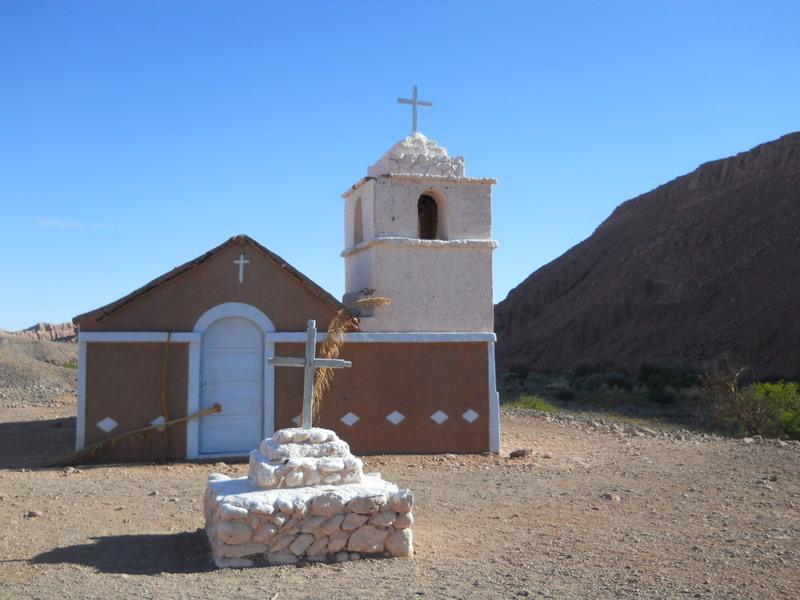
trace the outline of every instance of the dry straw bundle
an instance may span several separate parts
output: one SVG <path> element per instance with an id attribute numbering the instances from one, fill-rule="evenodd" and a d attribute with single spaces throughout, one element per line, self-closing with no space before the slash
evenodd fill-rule
<path id="1" fill-rule="evenodd" d="M 341 309 L 330 322 L 326 338 L 320 349 L 320 358 L 339 358 L 341 348 L 345 340 L 344 335 L 355 328 L 358 322 L 358 315 L 363 312 L 376 310 L 387 306 L 391 303 L 391 299 L 384 297 L 371 297 L 358 300 L 351 309 Z M 323 395 L 329 388 L 333 379 L 335 369 L 327 368 L 320 368 L 316 375 L 313 392 L 313 421 L 318 421 L 321 402 Z"/>

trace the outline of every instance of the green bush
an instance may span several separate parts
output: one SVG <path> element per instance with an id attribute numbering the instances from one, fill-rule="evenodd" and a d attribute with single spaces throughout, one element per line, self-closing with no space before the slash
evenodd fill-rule
<path id="1" fill-rule="evenodd" d="M 789 437 L 793 439 L 800 439 L 800 384 L 792 382 L 777 381 L 771 382 L 754 383 L 744 388 L 739 395 L 736 409 L 739 420 L 748 433 L 771 437 Z"/>
<path id="2" fill-rule="evenodd" d="M 540 396 L 536 395 L 524 395 L 511 405 L 515 407 L 536 410 L 544 412 L 552 412 L 556 409 L 552 404 Z"/>

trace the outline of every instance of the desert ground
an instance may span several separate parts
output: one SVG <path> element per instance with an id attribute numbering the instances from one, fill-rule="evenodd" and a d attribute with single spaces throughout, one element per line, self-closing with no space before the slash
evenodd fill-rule
<path id="1" fill-rule="evenodd" d="M 366 466 L 416 493 L 415 558 L 224 571 L 212 569 L 202 528 L 201 496 L 208 473 L 245 474 L 245 465 L 187 463 L 53 467 L 46 465 L 69 454 L 74 432 L 73 403 L 66 397 L 43 405 L 4 407 L 0 419 L 0 519 L 0 596 L 11 598 L 81 597 L 258 598 L 619 598 L 797 598 L 800 592 L 800 448 L 769 441 L 743 442 L 678 432 L 656 435 L 574 418 L 554 418 L 517 410 L 503 412 L 502 455 L 366 456 Z M 514 460 L 507 455 L 520 447 L 532 452 Z"/>
<path id="2" fill-rule="evenodd" d="M 675 429 L 654 430 L 591 416 L 542 414 L 515 409 L 503 411 L 501 455 L 366 456 L 364 467 L 416 492 L 415 558 L 222 571 L 213 569 L 203 531 L 201 499 L 208 473 L 245 474 L 246 464 L 137 464 L 52 466 L 72 453 L 75 423 L 75 344 L 21 340 L 0 336 L 0 562 L 0 598 L 101 598 L 120 597 L 289 599 L 294 598 L 795 598 L 800 597 L 800 443 L 726 439 Z M 518 448 L 530 451 L 518 459 L 508 455 Z"/>

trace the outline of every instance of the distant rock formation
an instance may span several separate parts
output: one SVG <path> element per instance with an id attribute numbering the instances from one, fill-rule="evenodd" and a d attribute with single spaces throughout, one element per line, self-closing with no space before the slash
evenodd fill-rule
<path id="1" fill-rule="evenodd" d="M 28 338 L 38 340 L 49 341 L 66 342 L 73 343 L 77 341 L 77 328 L 71 323 L 52 324 L 44 322 L 40 322 L 35 325 L 19 331 L 11 332 L 0 330 L 0 333 Z"/>
<path id="2" fill-rule="evenodd" d="M 800 133 L 793 133 L 735 156 L 705 164 L 690 173 L 620 205 L 593 234 L 560 257 L 534 272 L 495 307 L 499 369 L 522 366 L 536 370 L 566 370 L 581 364 L 611 361 L 635 370 L 643 362 L 701 367 L 725 353 L 760 375 L 774 374 L 789 377 L 800 375 L 800 137 Z"/>

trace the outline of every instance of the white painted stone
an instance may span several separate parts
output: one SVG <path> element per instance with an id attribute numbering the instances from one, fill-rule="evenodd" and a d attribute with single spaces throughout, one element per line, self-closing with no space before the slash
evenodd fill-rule
<path id="1" fill-rule="evenodd" d="M 327 521 L 326 517 L 320 515 L 316 515 L 303 520 L 300 527 L 301 532 L 306 533 L 314 533 L 323 523 Z"/>
<path id="2" fill-rule="evenodd" d="M 413 555 L 413 535 L 410 528 L 394 530 L 386 539 L 384 545 L 387 552 L 394 557 L 409 557 Z"/>
<path id="3" fill-rule="evenodd" d="M 315 540 L 308 548 L 306 552 L 309 558 L 314 557 L 322 557 L 321 560 L 324 560 L 327 552 L 329 538 L 325 536 Z"/>
<path id="4" fill-rule="evenodd" d="M 278 527 L 274 524 L 268 522 L 261 525 L 254 535 L 252 539 L 256 542 L 266 542 L 274 537 L 278 531 Z"/>
<path id="5" fill-rule="evenodd" d="M 391 174 L 410 174 L 460 177 L 464 177 L 464 157 L 449 157 L 446 148 L 439 146 L 437 142 L 429 139 L 421 133 L 414 132 L 392 146 L 380 160 L 368 169 L 368 177 L 375 177 Z"/>
<path id="6" fill-rule="evenodd" d="M 311 509 L 312 514 L 329 517 L 342 511 L 345 506 L 345 501 L 342 496 L 334 492 L 325 492 L 315 497 L 312 502 Z"/>
<path id="7" fill-rule="evenodd" d="M 348 550 L 352 552 L 361 552 L 370 554 L 383 552 L 384 547 L 384 543 L 389 533 L 389 529 L 380 529 L 370 525 L 365 525 L 351 533 L 347 546 Z"/>
<path id="8" fill-rule="evenodd" d="M 409 512 L 407 513 L 400 513 L 394 521 L 393 526 L 397 529 L 403 529 L 410 528 L 414 522 L 413 513 Z"/>
<path id="9" fill-rule="evenodd" d="M 270 546 L 270 553 L 280 552 L 288 548 L 295 539 L 297 535 L 291 534 L 284 534 L 277 538 Z"/>
<path id="10" fill-rule="evenodd" d="M 375 526 L 381 528 L 391 527 L 394 522 L 397 514 L 393 511 L 389 512 L 380 512 L 370 517 L 369 522 L 370 524 Z"/>
<path id="11" fill-rule="evenodd" d="M 250 542 L 238 544 L 221 544 L 214 547 L 214 557 L 231 558 L 241 558 L 255 555 L 262 554 L 268 549 L 264 544 Z"/>
<path id="12" fill-rule="evenodd" d="M 220 503 L 219 515 L 221 520 L 240 519 L 244 519 L 249 515 L 249 511 L 244 508 L 226 503 Z"/>
<path id="13" fill-rule="evenodd" d="M 219 567 L 251 566 L 265 561 L 272 564 L 294 564 L 302 557 L 311 562 L 336 559 L 341 554 L 353 561 L 367 555 L 383 555 L 384 540 L 398 528 L 398 520 L 410 527 L 410 515 L 395 513 L 395 505 L 407 512 L 414 500 L 410 493 L 382 479 L 379 474 L 363 475 L 363 462 L 350 454 L 348 446 L 326 430 L 301 431 L 287 430 L 272 437 L 271 444 L 261 444 L 269 452 L 279 452 L 287 446 L 315 448 L 310 452 L 291 448 L 282 461 L 272 461 L 261 451 L 251 453 L 251 477 L 235 479 L 219 474 L 210 475 L 203 501 L 206 529 L 215 562 Z M 308 482 L 309 476 L 320 480 L 314 485 L 286 486 Z M 258 487 L 269 479 L 273 487 Z M 318 446 L 326 446 L 330 449 L 321 451 Z M 275 440 L 286 440 L 278 445 Z"/>
<path id="14" fill-rule="evenodd" d="M 349 538 L 350 532 L 341 531 L 329 537 L 328 550 L 331 553 L 336 553 L 345 548 Z"/>
<path id="15" fill-rule="evenodd" d="M 329 518 L 320 526 L 319 530 L 320 534 L 327 536 L 332 536 L 341 531 L 341 525 L 344 519 L 347 515 L 344 513 L 340 513 Z"/>
<path id="16" fill-rule="evenodd" d="M 216 527 L 217 537 L 223 542 L 227 544 L 242 544 L 250 539 L 253 533 L 250 527 L 245 523 L 241 521 L 221 521 Z"/>
<path id="17" fill-rule="evenodd" d="M 348 503 L 348 509 L 353 512 L 356 513 L 369 515 L 379 511 L 381 506 L 386 503 L 386 499 L 384 495 L 377 495 L 375 496 L 360 496 L 355 498 Z"/>
<path id="18" fill-rule="evenodd" d="M 409 490 L 400 490 L 392 496 L 391 500 L 394 510 L 399 513 L 408 513 L 412 511 L 414 500 L 413 493 Z"/>
<path id="19" fill-rule="evenodd" d="M 291 428 L 278 431 L 261 443 L 259 449 L 250 452 L 249 477 L 254 486 L 264 489 L 297 487 L 315 485 L 320 482 L 327 484 L 354 483 L 360 481 L 363 463 L 350 453 L 349 445 L 337 437 L 335 433 L 329 430 L 318 428 L 307 430 Z"/>
<path id="20" fill-rule="evenodd" d="M 289 550 L 294 554 L 298 556 L 304 555 L 306 551 L 314 542 L 314 536 L 307 533 L 302 533 L 295 538 L 295 539 L 289 546 Z"/>
<path id="21" fill-rule="evenodd" d="M 351 513 L 346 516 L 341 524 L 341 529 L 345 531 L 350 531 L 355 530 L 367 523 L 368 517 L 365 515 L 355 513 Z"/>

